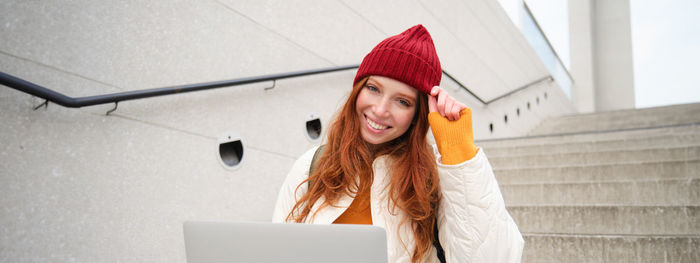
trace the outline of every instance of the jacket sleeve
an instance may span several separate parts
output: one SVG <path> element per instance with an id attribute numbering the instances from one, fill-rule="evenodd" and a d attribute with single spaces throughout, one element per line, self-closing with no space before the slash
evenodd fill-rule
<path id="1" fill-rule="evenodd" d="M 299 198 L 308 190 L 308 184 L 301 185 L 297 190 L 297 186 L 303 181 L 308 178 L 308 176 L 310 165 L 317 147 L 313 147 L 296 160 L 281 187 L 277 199 L 272 218 L 272 222 L 279 223 L 284 222 Z"/>
<path id="2" fill-rule="evenodd" d="M 447 262 L 520 262 L 524 241 L 515 223 L 506 210 L 503 198 L 491 166 L 483 150 L 479 149 L 478 153 L 472 159 L 456 165 L 445 165 L 438 162 L 438 170 L 440 177 L 440 184 L 442 191 L 442 199 L 438 213 L 439 235 L 440 242 L 444 249 Z"/>

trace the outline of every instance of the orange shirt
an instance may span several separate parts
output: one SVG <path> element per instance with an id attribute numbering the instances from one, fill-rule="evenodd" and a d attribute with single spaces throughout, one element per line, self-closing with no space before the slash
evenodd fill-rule
<path id="1" fill-rule="evenodd" d="M 335 224 L 372 224 L 370 198 L 369 191 L 359 192 L 346 211 L 333 222 Z"/>

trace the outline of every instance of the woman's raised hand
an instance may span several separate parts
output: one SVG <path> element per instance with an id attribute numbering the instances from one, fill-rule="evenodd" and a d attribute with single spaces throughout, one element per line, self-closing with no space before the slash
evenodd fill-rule
<path id="1" fill-rule="evenodd" d="M 467 108 L 465 105 L 457 101 L 449 95 L 447 91 L 443 89 L 438 86 L 434 86 L 431 91 L 429 98 L 429 112 L 439 112 L 441 116 L 442 116 L 452 121 L 459 119 L 461 110 Z"/>

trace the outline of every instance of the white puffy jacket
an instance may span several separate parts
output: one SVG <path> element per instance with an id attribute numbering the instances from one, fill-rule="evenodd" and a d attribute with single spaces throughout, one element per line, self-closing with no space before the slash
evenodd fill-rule
<path id="1" fill-rule="evenodd" d="M 506 210 L 503 199 L 491 167 L 481 148 L 474 158 L 457 165 L 443 165 L 438 160 L 438 170 L 442 195 L 442 200 L 438 214 L 439 239 L 444 250 L 447 262 L 520 262 L 524 242 L 516 225 Z M 373 225 L 382 227 L 387 230 L 388 262 L 409 262 L 415 245 L 410 224 L 406 224 L 399 230 L 398 225 L 406 215 L 400 211 L 392 211 L 399 214 L 389 213 L 387 187 L 389 180 L 387 170 L 390 159 L 382 155 L 373 162 L 374 179 L 370 194 L 372 219 Z M 299 184 L 308 177 L 309 167 L 316 149 L 314 148 L 305 153 L 296 161 L 283 184 L 279 193 L 273 216 L 273 222 L 283 222 L 299 198 L 308 190 L 307 183 L 301 186 L 295 196 L 294 191 Z M 317 213 L 315 217 L 306 219 L 306 223 L 321 224 L 330 224 L 343 213 L 352 202 L 354 197 L 345 196 L 334 206 L 327 206 Z M 439 262 L 436 255 L 436 250 L 432 248 L 422 262 Z M 314 206 L 310 214 L 314 214 L 324 200 L 319 200 Z M 439 154 L 435 149 L 435 153 L 440 161 Z"/>

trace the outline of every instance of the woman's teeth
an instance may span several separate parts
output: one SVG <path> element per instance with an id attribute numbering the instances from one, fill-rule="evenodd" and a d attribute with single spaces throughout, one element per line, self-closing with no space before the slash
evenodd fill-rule
<path id="1" fill-rule="evenodd" d="M 366 118 L 367 121 L 370 126 L 375 129 L 380 130 L 387 129 L 388 127 L 389 126 L 384 126 L 376 123 L 371 120 L 368 118 Z"/>

